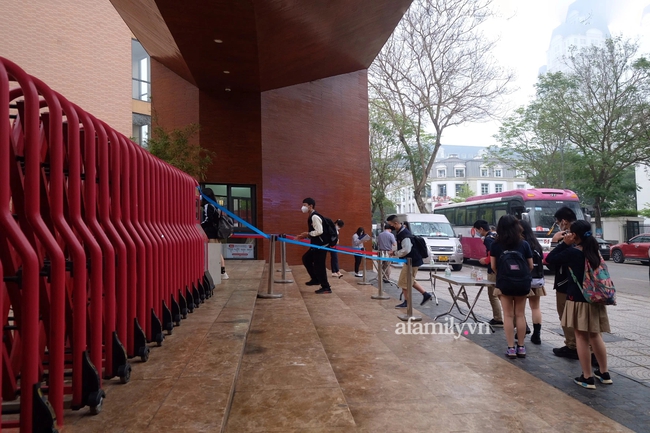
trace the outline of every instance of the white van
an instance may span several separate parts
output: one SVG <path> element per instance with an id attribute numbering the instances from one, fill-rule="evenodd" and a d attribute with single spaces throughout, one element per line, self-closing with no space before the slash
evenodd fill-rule
<path id="1" fill-rule="evenodd" d="M 425 239 L 433 261 L 430 263 L 425 263 L 421 268 L 426 269 L 432 266 L 433 262 L 437 265 L 449 263 L 454 271 L 461 271 L 463 264 L 463 250 L 460 242 L 446 216 L 438 214 L 419 214 L 412 213 L 408 214 L 397 214 L 398 219 L 407 225 L 412 234 L 421 236 Z"/>

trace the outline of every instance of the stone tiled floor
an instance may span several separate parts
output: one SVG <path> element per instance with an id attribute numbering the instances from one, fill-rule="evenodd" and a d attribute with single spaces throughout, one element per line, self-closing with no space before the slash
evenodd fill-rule
<path id="1" fill-rule="evenodd" d="M 543 314 L 542 345 L 526 344 L 528 355 L 525 361 L 515 360 L 513 364 L 617 421 L 638 432 L 650 432 L 650 410 L 646 403 L 650 398 L 650 363 L 647 355 L 650 345 L 647 332 L 650 328 L 650 297 L 618 294 L 618 306 L 607 307 L 612 333 L 603 335 L 607 347 L 609 368 L 615 381 L 615 386 L 606 388 L 601 386 L 594 392 L 579 388 L 573 384 L 572 379 L 580 374 L 580 368 L 577 361 L 559 358 L 552 354 L 552 348 L 563 346 L 564 341 L 555 306 L 555 293 L 552 289 L 553 275 L 546 274 L 546 289 L 548 296 L 542 298 L 541 306 Z M 501 328 L 495 328 L 495 335 L 468 335 L 467 338 L 498 356 L 502 356 L 505 349 L 505 337 Z M 440 305 L 430 302 L 421 307 L 416 303 L 416 308 L 420 313 L 432 317 L 447 311 L 451 303 L 451 298 L 445 285 L 436 284 Z M 475 308 L 477 315 L 486 321 L 492 317 L 487 295 L 483 293 Z M 395 297 L 400 295 L 395 286 L 386 285 L 386 292 Z M 459 273 L 469 275 L 471 269 L 466 267 Z M 427 273 L 421 271 L 418 278 L 426 278 Z M 528 323 L 532 323 L 529 309 L 527 309 Z M 420 295 L 414 292 L 414 299 L 419 301 Z M 469 289 L 470 294 L 476 294 L 475 289 Z M 431 287 L 426 281 L 425 288 Z"/>
<path id="2" fill-rule="evenodd" d="M 372 286 L 356 286 L 357 280 L 349 275 L 343 279 L 332 281 L 333 295 L 316 295 L 313 288 L 298 283 L 276 287 L 285 297 L 277 300 L 258 300 L 227 426 L 227 432 L 285 432 L 484 431 L 629 431 L 624 427 L 468 340 L 441 335 L 396 335 L 394 301 L 371 301 Z M 295 266 L 293 276 L 300 283 L 307 280 L 305 271 Z"/>
<path id="3" fill-rule="evenodd" d="M 218 286 L 213 296 L 192 313 L 164 341 L 162 347 L 151 346 L 151 355 L 146 363 L 139 362 L 138 358 L 130 360 L 133 368 L 130 382 L 122 385 L 115 379 L 104 381 L 106 396 L 101 413 L 95 416 L 88 415 L 87 407 L 77 412 L 66 410 L 64 420 L 63 432 L 175 432 L 221 431 L 230 402 L 234 383 L 238 370 L 264 267 L 264 262 L 232 262 L 228 269 L 231 279 Z"/>
<path id="4" fill-rule="evenodd" d="M 351 274 L 333 282 L 333 294 L 317 295 L 303 283 L 307 273 L 300 267 L 294 267 L 292 284 L 276 285 L 275 289 L 285 296 L 280 299 L 254 299 L 258 291 L 266 291 L 262 262 L 234 262 L 227 267 L 231 278 L 218 287 L 213 297 L 192 314 L 159 348 L 154 348 L 148 363 L 135 363 L 131 382 L 123 386 L 107 380 L 107 396 L 102 414 L 89 416 L 86 411 L 66 412 L 64 432 L 139 432 L 154 431 L 177 432 L 431 432 L 435 431 L 534 432 L 631 431 L 580 400 L 581 395 L 572 395 L 545 381 L 540 372 L 529 372 L 479 342 L 443 335 L 397 335 L 395 300 L 379 301 L 369 299 L 375 288 L 359 285 Z M 605 392 L 616 393 L 624 390 L 619 380 Z M 551 329 L 544 334 L 545 344 L 551 344 Z M 499 334 L 487 336 L 496 348 Z M 640 405 L 648 399 L 638 393 L 636 402 Z M 534 366 L 533 356 L 523 361 Z M 446 302 L 440 289 L 441 306 Z"/>

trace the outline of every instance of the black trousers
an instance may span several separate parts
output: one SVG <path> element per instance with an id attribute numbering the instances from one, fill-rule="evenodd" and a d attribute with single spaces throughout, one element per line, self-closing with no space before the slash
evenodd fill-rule
<path id="1" fill-rule="evenodd" d="M 362 257 L 360 256 L 355 255 L 354 257 L 355 259 L 354 271 L 358 274 L 359 273 L 360 265 L 362 261 Z M 364 251 L 364 248 L 361 248 L 361 251 Z"/>
<path id="2" fill-rule="evenodd" d="M 336 273 L 340 271 L 339 267 L 338 254 L 339 253 L 331 251 L 333 252 L 330 252 L 331 258 L 331 269 L 332 273 Z"/>
<path id="3" fill-rule="evenodd" d="M 312 281 L 318 281 L 322 288 L 330 288 L 330 286 L 327 277 L 326 263 L 327 251 L 322 249 L 314 248 L 309 248 L 302 258 L 305 267 L 310 276 Z"/>

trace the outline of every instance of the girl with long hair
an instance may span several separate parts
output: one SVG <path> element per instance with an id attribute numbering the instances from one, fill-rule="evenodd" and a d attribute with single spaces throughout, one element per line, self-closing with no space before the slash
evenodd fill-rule
<path id="1" fill-rule="evenodd" d="M 579 219 L 571 224 L 569 231 L 555 249 L 550 252 L 546 259 L 548 264 L 557 265 L 566 263 L 576 279 L 570 278 L 567 283 L 567 299 L 561 321 L 562 326 L 573 328 L 575 332 L 578 357 L 582 370 L 581 376 L 574 379 L 575 383 L 587 389 L 595 389 L 595 376 L 602 384 L 613 384 L 608 370 L 606 349 L 601 332 L 611 332 L 605 305 L 601 304 L 588 303 L 582 294 L 581 286 L 584 276 L 586 259 L 594 270 L 601 262 L 598 243 L 592 234 L 590 223 Z M 592 365 L 589 346 L 591 345 L 599 367 L 592 375 Z"/>
<path id="2" fill-rule="evenodd" d="M 528 296 L 528 300 L 532 314 L 533 330 L 530 340 L 533 344 L 541 344 L 541 332 L 542 314 L 540 306 L 540 296 L 546 296 L 544 284 L 543 269 L 543 265 L 540 260 L 536 264 L 534 259 L 534 271 L 536 269 L 541 278 L 533 276 L 530 292 Z M 530 244 L 534 257 L 536 253 L 540 259 L 543 258 L 543 250 L 530 225 L 527 221 L 522 220 L 520 223 L 523 231 L 522 235 L 524 240 Z"/>
<path id="3" fill-rule="evenodd" d="M 526 296 L 530 289 L 529 281 L 526 287 L 518 287 L 514 288 L 504 283 L 506 279 L 504 275 L 499 275 L 498 260 L 505 251 L 517 251 L 523 255 L 531 271 L 533 267 L 532 252 L 529 244 L 522 237 L 522 228 L 517 219 L 511 215 L 504 215 L 499 220 L 497 226 L 497 239 L 492 245 L 490 251 L 491 268 L 496 273 L 496 288 L 494 293 L 499 297 L 504 315 L 504 332 L 506 336 L 507 344 L 506 356 L 510 358 L 524 358 L 526 354 L 525 344 L 526 326 L 524 311 L 526 303 Z M 517 331 L 517 346 L 515 347 L 514 328 L 516 323 Z"/>

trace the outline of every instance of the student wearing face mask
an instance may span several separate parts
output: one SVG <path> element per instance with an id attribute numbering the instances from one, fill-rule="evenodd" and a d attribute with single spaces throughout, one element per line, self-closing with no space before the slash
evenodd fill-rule
<path id="1" fill-rule="evenodd" d="M 302 258 L 305 267 L 310 276 L 310 280 L 305 284 L 311 286 L 321 285 L 320 289 L 316 290 L 315 293 L 320 294 L 328 294 L 332 292 L 327 277 L 326 260 L 327 254 L 327 250 L 319 248 L 309 248 Z M 309 238 L 312 245 L 323 246 L 325 243 L 322 238 L 323 230 L 323 219 L 315 210 L 316 203 L 314 199 L 310 198 L 304 198 L 301 210 L 309 215 L 307 220 L 308 230 L 296 236 L 297 239 L 304 239 Z"/>

